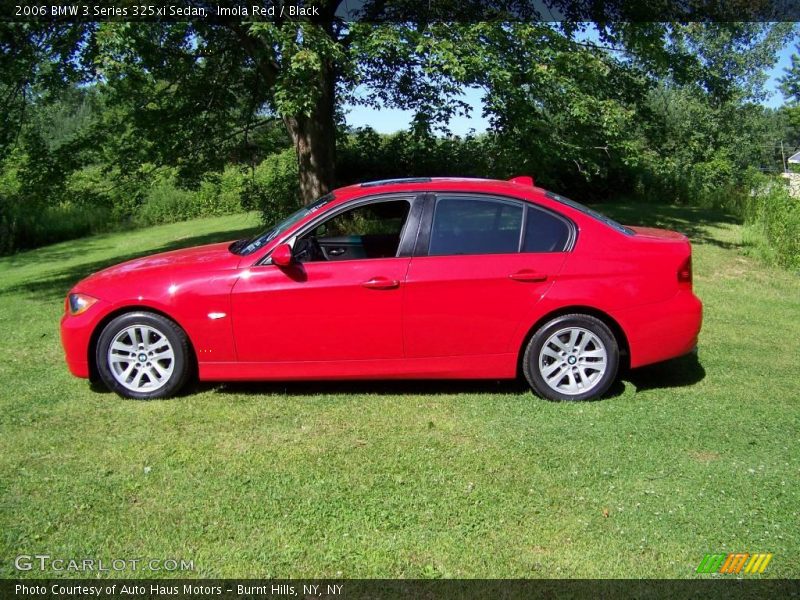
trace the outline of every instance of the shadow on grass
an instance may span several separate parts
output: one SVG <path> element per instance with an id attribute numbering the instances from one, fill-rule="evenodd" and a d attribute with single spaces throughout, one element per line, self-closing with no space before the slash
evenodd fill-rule
<path id="1" fill-rule="evenodd" d="M 741 244 L 723 241 L 710 236 L 707 227 L 718 227 L 722 225 L 736 225 L 741 223 L 733 215 L 717 209 L 633 202 L 625 204 L 598 204 L 593 207 L 625 225 L 653 227 L 668 229 L 680 232 L 687 236 L 693 243 L 708 244 L 727 249 L 740 248 Z"/>
<path id="2" fill-rule="evenodd" d="M 514 380 L 399 380 L 276 382 L 197 382 L 185 390 L 184 394 L 213 390 L 224 394 L 310 396 L 315 395 L 354 395 L 358 394 L 387 395 L 442 395 L 465 394 L 532 394 L 530 388 L 522 378 Z M 628 371 L 620 375 L 600 401 L 612 399 L 624 394 L 626 381 L 632 384 L 638 392 L 653 389 L 666 389 L 690 386 L 699 382 L 705 377 L 705 371 L 694 353 L 658 364 Z"/>
<path id="3" fill-rule="evenodd" d="M 634 385 L 637 392 L 653 389 L 665 389 L 691 386 L 701 381 L 705 378 L 706 373 L 696 353 L 691 353 L 684 356 L 663 362 L 631 370 L 621 376 L 623 380 L 627 381 Z"/>
<path id="4" fill-rule="evenodd" d="M 150 255 L 189 247 L 239 239 L 252 235 L 256 228 L 249 227 L 206 234 L 178 239 L 146 251 L 126 254 L 92 262 L 82 263 L 59 271 L 55 275 L 51 272 L 45 273 L 41 277 L 15 284 L 0 290 L 0 294 L 15 294 L 20 293 L 34 299 L 43 301 L 62 300 L 74 284 L 91 274 L 113 265 Z M 50 252 L 44 249 L 30 254 L 44 254 L 47 258 L 37 257 L 36 261 L 52 263 L 56 267 L 59 260 L 73 257 L 82 250 L 68 251 L 61 249 Z M 88 246 L 82 251 L 89 251 Z"/>

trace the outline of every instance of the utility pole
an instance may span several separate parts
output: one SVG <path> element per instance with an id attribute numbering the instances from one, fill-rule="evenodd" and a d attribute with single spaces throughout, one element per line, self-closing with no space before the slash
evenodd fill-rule
<path id="1" fill-rule="evenodd" d="M 784 150 L 783 140 L 781 140 L 781 146 L 782 162 L 783 172 L 785 173 L 789 172 L 787 171 L 787 167 L 786 160 Z"/>

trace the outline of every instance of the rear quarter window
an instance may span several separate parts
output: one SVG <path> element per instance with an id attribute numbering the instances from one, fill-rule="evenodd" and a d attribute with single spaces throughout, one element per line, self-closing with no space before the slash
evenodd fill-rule
<path id="1" fill-rule="evenodd" d="M 549 252 L 561 252 L 566 250 L 571 238 L 571 228 L 565 220 L 540 209 L 528 206 L 522 249 L 522 252 L 538 253 Z"/>

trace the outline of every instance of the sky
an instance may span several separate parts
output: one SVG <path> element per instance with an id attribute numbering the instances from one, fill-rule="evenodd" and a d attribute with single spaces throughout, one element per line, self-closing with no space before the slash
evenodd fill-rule
<path id="1" fill-rule="evenodd" d="M 346 122 L 353 127 L 371 127 L 380 133 L 390 133 L 407 129 L 413 116 L 413 112 L 390 108 L 376 109 L 361 106 L 347 107 Z M 482 116 L 482 91 L 478 88 L 465 88 L 463 98 L 472 108 L 469 117 L 457 117 L 451 120 L 449 127 L 454 135 L 463 136 L 471 132 L 480 133 L 486 130 L 489 122 Z M 790 58 L 795 48 L 795 41 L 791 40 L 780 53 L 775 67 L 768 72 L 769 78 L 765 88 L 771 95 L 762 103 L 766 106 L 774 108 L 780 106 L 784 101 L 783 95 L 778 88 L 778 80 L 784 74 L 784 70 L 790 66 L 791 62 Z"/>

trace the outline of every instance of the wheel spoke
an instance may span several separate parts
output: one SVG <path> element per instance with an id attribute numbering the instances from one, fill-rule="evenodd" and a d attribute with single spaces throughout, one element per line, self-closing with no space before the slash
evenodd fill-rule
<path id="1" fill-rule="evenodd" d="M 541 371 L 542 376 L 546 379 L 553 379 L 554 376 L 557 376 L 556 372 L 560 370 L 562 373 L 565 366 L 560 363 L 553 363 L 552 365 L 548 366 L 545 370 Z"/>
<path id="2" fill-rule="evenodd" d="M 542 354 L 549 357 L 553 358 L 557 360 L 561 360 L 561 356 L 559 352 L 555 350 L 554 350 L 549 346 L 545 346 L 542 350 Z"/>
<path id="3" fill-rule="evenodd" d="M 593 336 L 588 332 L 583 332 L 583 334 L 579 344 L 577 348 L 579 354 L 585 352 L 586 347 L 589 343 L 593 341 Z"/>
<path id="4" fill-rule="evenodd" d="M 156 352 L 151 359 L 156 360 L 169 360 L 174 358 L 174 354 L 171 348 L 168 348 L 160 352 Z"/>
<path id="5" fill-rule="evenodd" d="M 128 366 L 121 372 L 119 378 L 123 380 L 123 381 L 127 381 L 131 373 L 134 369 L 135 367 L 135 363 L 131 362 L 130 362 Z"/>
<path id="6" fill-rule="evenodd" d="M 575 393 L 579 390 L 573 373 L 571 370 L 568 370 L 567 375 L 568 382 L 566 386 L 566 390 L 570 393 Z"/>
<path id="7" fill-rule="evenodd" d="M 138 328 L 139 342 L 143 347 L 144 350 L 149 350 L 149 333 L 147 329 L 143 327 Z"/>
<path id="8" fill-rule="evenodd" d="M 570 330 L 570 335 L 569 340 L 566 345 L 569 350 L 571 350 L 575 348 L 578 337 L 582 331 L 577 329 Z"/>
<path id="9" fill-rule="evenodd" d="M 120 352 L 128 353 L 134 351 L 135 349 L 134 345 L 125 343 L 118 339 L 118 340 L 113 343 L 111 347 L 112 350 L 116 350 Z"/>
<path id="10" fill-rule="evenodd" d="M 163 378 L 163 374 L 157 370 L 153 363 L 148 369 L 148 375 L 152 383 L 160 383 Z"/>
<path id="11" fill-rule="evenodd" d="M 144 372 L 142 369 L 138 369 L 136 373 L 136 374 L 131 382 L 131 384 L 134 388 L 138 388 L 140 387 L 142 378 L 144 374 Z"/>
<path id="12" fill-rule="evenodd" d="M 157 362 L 151 362 L 151 370 L 155 370 L 159 381 L 163 378 L 168 376 L 168 369 L 164 368 Z"/>

